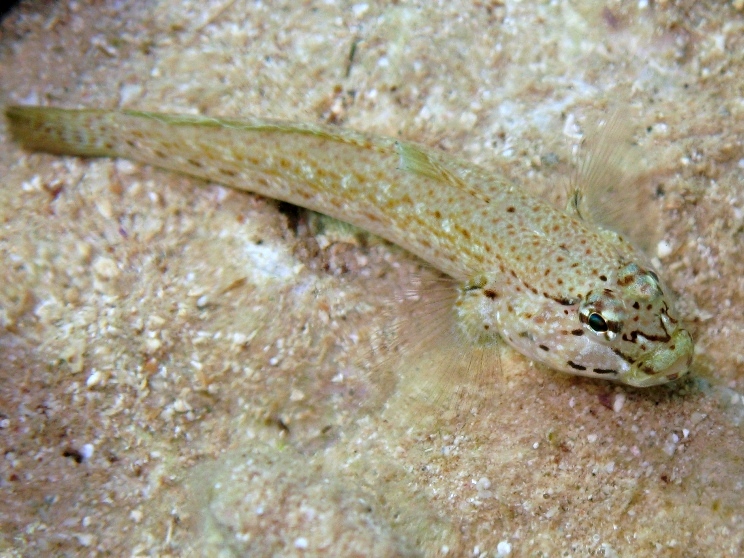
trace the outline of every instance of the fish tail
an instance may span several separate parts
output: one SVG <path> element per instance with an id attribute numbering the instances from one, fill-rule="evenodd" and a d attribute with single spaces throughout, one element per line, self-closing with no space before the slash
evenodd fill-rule
<path id="1" fill-rule="evenodd" d="M 111 123 L 106 123 L 108 112 L 101 110 L 71 110 L 45 107 L 12 105 L 5 107 L 5 115 L 9 124 L 9 130 L 13 138 L 26 149 L 64 155 L 76 155 L 93 157 L 116 156 L 116 144 Z"/>

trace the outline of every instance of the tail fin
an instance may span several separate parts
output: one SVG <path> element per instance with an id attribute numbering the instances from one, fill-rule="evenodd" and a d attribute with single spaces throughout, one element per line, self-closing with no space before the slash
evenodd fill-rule
<path id="1" fill-rule="evenodd" d="M 72 110 L 33 106 L 6 106 L 5 113 L 12 137 L 26 149 L 51 153 L 97 157 L 115 155 L 115 127 L 108 120 L 108 111 L 96 110 Z"/>

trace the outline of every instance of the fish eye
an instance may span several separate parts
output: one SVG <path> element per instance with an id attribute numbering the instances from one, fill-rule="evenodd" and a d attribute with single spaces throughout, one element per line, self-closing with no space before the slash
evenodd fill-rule
<path id="1" fill-rule="evenodd" d="M 590 328 L 594 331 L 599 333 L 608 331 L 608 325 L 605 319 L 599 314 L 595 312 L 589 315 L 587 322 Z"/>

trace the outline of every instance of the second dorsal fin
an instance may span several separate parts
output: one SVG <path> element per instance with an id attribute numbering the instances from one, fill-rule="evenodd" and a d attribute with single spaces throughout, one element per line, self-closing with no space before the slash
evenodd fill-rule
<path id="1" fill-rule="evenodd" d="M 436 155 L 427 149 L 408 142 L 396 141 L 395 148 L 400 157 L 400 165 L 401 169 L 450 185 L 477 198 L 486 203 L 490 203 L 490 198 L 486 193 L 466 183 L 451 169 L 440 161 Z"/>

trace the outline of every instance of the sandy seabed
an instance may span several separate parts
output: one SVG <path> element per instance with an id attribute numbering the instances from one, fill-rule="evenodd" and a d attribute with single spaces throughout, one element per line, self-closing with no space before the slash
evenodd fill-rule
<path id="1" fill-rule="evenodd" d="M 551 372 L 506 348 L 499 353 L 499 369 L 482 395 L 442 413 L 441 398 L 427 408 L 400 395 L 423 374 L 416 359 L 386 355 L 371 367 L 370 344 L 402 319 L 404 329 L 420 326 L 391 310 L 390 299 L 422 272 L 420 262 L 392 246 L 284 204 L 124 161 L 90 160 L 23 153 L 0 126 L 0 270 L 0 554 L 10 556 L 312 556 L 737 556 L 744 553 L 744 301 L 744 57 L 743 2 L 334 2 L 113 2 L 26 2 L 0 25 L 0 103 L 32 103 L 198 113 L 237 117 L 248 114 L 335 124 L 428 143 L 497 171 L 538 194 L 560 200 L 571 171 L 571 150 L 588 125 L 619 105 L 627 112 L 644 156 L 645 179 L 633 196 L 651 248 L 696 338 L 693 378 L 674 386 L 637 390 Z M 406 352 L 392 340 L 392 353 Z"/>

